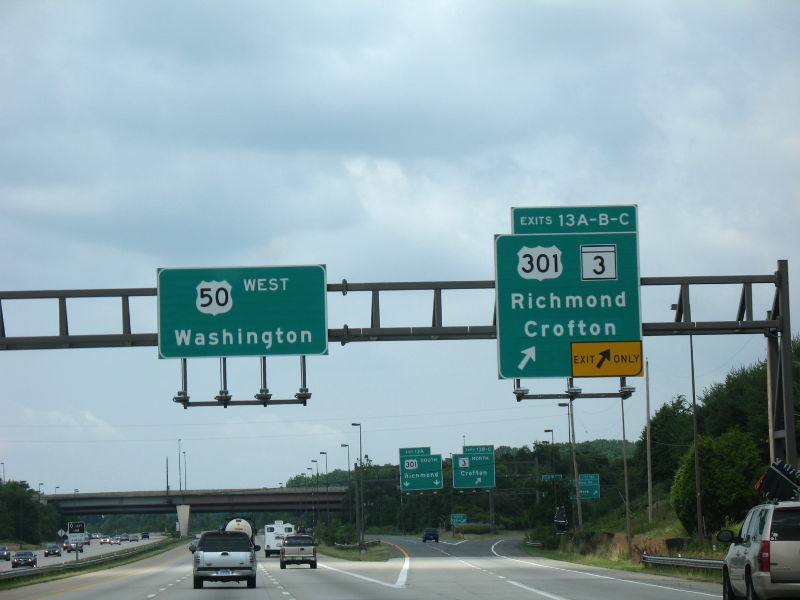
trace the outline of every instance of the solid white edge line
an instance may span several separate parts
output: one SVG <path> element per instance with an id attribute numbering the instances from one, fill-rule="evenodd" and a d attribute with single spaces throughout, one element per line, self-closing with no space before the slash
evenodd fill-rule
<path id="1" fill-rule="evenodd" d="M 501 555 L 495 550 L 495 546 L 506 540 L 502 539 L 492 545 L 491 550 L 497 557 L 525 564 L 531 566 L 573 573 L 625 583 L 657 588 L 673 591 L 717 598 L 721 597 L 721 595 L 662 585 L 603 575 L 575 569 L 571 569 L 549 565 L 545 565 L 527 560 L 523 560 Z"/>
<path id="2" fill-rule="evenodd" d="M 397 580 L 394 584 L 388 583 L 358 574 L 346 571 L 320 563 L 319 566 L 332 571 L 359 579 L 387 587 L 396 589 L 405 587 L 408 573 L 410 566 L 410 561 L 409 557 L 405 557 L 403 566 L 398 576 Z"/>
<path id="3" fill-rule="evenodd" d="M 536 588 L 533 588 L 512 580 L 506 581 L 510 584 L 528 591 L 541 595 L 552 600 L 568 600 L 561 596 L 555 595 Z"/>

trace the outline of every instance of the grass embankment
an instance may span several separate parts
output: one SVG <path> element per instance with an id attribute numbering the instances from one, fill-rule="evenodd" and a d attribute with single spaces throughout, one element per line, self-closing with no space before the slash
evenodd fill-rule
<path id="1" fill-rule="evenodd" d="M 7 580 L 0 580 L 0 591 L 37 583 L 41 583 L 75 576 L 111 568 L 134 562 L 164 553 L 178 546 L 183 546 L 187 541 L 183 539 L 178 539 L 172 542 L 132 556 L 122 557 L 98 564 L 81 567 L 76 567 L 54 572 L 44 572 L 33 569 L 26 570 L 26 575 Z M 37 547 L 31 549 L 38 549 Z"/>
<path id="2" fill-rule="evenodd" d="M 707 569 L 694 569 L 654 565 L 646 566 L 642 563 L 627 558 L 623 556 L 614 556 L 605 551 L 594 553 L 584 554 L 559 550 L 549 550 L 541 548 L 534 548 L 527 546 L 523 543 L 521 547 L 525 552 L 534 557 L 539 557 L 577 564 L 634 572 L 646 572 L 652 574 L 662 575 L 695 580 L 721 583 L 721 572 Z M 691 553 L 692 558 L 702 558 L 695 553 Z"/>
<path id="3" fill-rule="evenodd" d="M 368 545 L 363 553 L 357 548 L 343 548 L 321 544 L 317 548 L 319 553 L 332 557 L 353 561 L 377 562 L 384 561 L 388 561 L 390 557 L 390 550 L 386 545 L 382 544 Z"/>
<path id="4" fill-rule="evenodd" d="M 643 572 L 704 581 L 721 582 L 721 571 L 673 567 L 658 565 L 646 565 L 640 560 L 641 554 L 679 556 L 696 558 L 723 559 L 727 550 L 727 545 L 711 540 L 700 542 L 693 541 L 677 550 L 668 551 L 667 539 L 686 540 L 690 537 L 671 508 L 666 498 L 662 498 L 655 503 L 651 520 L 643 504 L 632 515 L 632 559 L 628 555 L 624 510 L 584 522 L 583 532 L 613 532 L 609 533 L 588 533 L 559 536 L 555 543 L 552 538 L 552 530 L 547 526 L 531 532 L 532 540 L 546 542 L 547 548 L 536 548 L 521 544 L 523 550 L 533 556 L 537 556 L 579 564 L 638 572 Z"/>

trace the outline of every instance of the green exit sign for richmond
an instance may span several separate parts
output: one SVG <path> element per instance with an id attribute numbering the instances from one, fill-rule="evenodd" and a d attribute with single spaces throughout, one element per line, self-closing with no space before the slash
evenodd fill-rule
<path id="1" fill-rule="evenodd" d="M 158 340 L 160 357 L 167 358 L 327 354 L 326 274 L 325 265 L 297 266 L 161 269 L 158 273 Z"/>

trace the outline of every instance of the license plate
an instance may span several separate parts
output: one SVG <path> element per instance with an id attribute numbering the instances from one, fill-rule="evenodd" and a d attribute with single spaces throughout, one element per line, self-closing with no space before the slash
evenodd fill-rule
<path id="1" fill-rule="evenodd" d="M 217 572 L 221 575 L 227 575 L 231 574 L 231 570 L 226 568 L 225 569 L 221 569 Z"/>

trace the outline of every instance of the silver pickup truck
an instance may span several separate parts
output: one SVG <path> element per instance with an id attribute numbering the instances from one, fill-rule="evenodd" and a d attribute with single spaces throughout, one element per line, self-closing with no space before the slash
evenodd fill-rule
<path id="1" fill-rule="evenodd" d="M 317 562 L 316 545 L 312 536 L 308 535 L 289 535 L 284 538 L 283 545 L 280 550 L 280 568 L 285 569 L 287 564 L 309 564 L 312 569 L 317 569 Z"/>
<path id="2" fill-rule="evenodd" d="M 257 565 L 255 552 L 260 550 L 260 546 L 254 546 L 246 533 L 225 531 L 204 532 L 198 541 L 193 560 L 193 587 L 197 589 L 202 588 L 204 581 L 239 581 L 246 580 L 248 588 L 255 588 Z"/>

